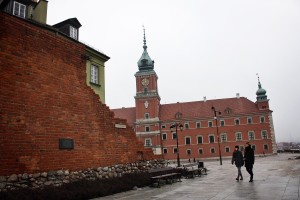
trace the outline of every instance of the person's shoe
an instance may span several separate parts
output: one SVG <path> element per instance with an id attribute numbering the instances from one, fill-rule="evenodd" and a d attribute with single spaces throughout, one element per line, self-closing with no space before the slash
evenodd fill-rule
<path id="1" fill-rule="evenodd" d="M 243 180 L 243 178 L 240 178 L 240 180 Z"/>
<path id="2" fill-rule="evenodd" d="M 253 179 L 250 179 L 249 182 L 253 182 Z"/>

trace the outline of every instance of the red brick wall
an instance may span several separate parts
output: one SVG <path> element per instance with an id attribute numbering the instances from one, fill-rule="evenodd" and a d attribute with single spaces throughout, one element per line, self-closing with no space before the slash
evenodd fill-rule
<path id="1" fill-rule="evenodd" d="M 144 149 L 143 144 L 139 143 L 132 128 L 127 126 L 127 129 L 116 129 L 114 123 L 126 123 L 126 121 L 114 118 L 113 112 L 104 104 L 100 103 L 99 98 L 86 84 L 85 61 L 82 56 L 85 52 L 85 46 L 46 29 L 39 27 L 21 19 L 1 12 L 0 17 L 1 24 L 0 29 L 1 38 L 0 49 L 1 58 L 0 73 L 0 175 L 8 175 L 14 173 L 27 173 L 63 169 L 77 170 L 100 166 L 107 166 L 112 164 L 133 162 L 138 159 L 138 152 L 143 152 L 144 158 L 153 159 L 152 151 Z M 59 150 L 59 138 L 72 138 L 74 142 L 74 150 Z"/>

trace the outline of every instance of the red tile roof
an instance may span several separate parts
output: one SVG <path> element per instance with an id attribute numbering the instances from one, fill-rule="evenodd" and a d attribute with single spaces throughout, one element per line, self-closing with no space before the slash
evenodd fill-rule
<path id="1" fill-rule="evenodd" d="M 271 110 L 259 111 L 255 103 L 251 101 L 244 97 L 234 98 L 218 99 L 202 101 L 189 102 L 166 104 L 160 104 L 160 120 L 164 121 L 171 120 L 175 119 L 175 114 L 178 112 L 182 113 L 182 118 L 186 119 L 199 118 L 210 118 L 214 117 L 214 113 L 211 108 L 214 106 L 216 110 L 221 112 L 223 117 L 227 115 L 225 111 L 228 109 L 232 110 L 230 115 L 242 115 L 254 113 L 265 112 L 265 111 L 269 112 Z M 112 109 L 113 112 L 115 112 L 115 116 L 119 118 L 125 118 L 129 124 L 133 124 L 135 121 L 135 106 L 130 108 Z"/>

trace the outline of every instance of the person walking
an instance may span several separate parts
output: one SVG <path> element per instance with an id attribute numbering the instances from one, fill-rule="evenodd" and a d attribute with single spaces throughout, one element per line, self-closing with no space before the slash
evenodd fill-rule
<path id="1" fill-rule="evenodd" d="M 239 149 L 239 146 L 235 146 L 235 149 L 232 156 L 232 165 L 235 164 L 238 170 L 238 175 L 236 179 L 238 183 L 240 181 L 238 180 L 243 180 L 243 177 L 241 172 L 241 168 L 244 164 L 243 154 L 242 153 Z"/>
<path id="2" fill-rule="evenodd" d="M 245 166 L 247 171 L 250 175 L 250 179 L 249 182 L 253 182 L 253 167 L 255 159 L 254 152 L 254 151 L 251 146 L 250 142 L 246 142 L 247 146 L 248 145 L 245 149 L 244 154 Z"/>

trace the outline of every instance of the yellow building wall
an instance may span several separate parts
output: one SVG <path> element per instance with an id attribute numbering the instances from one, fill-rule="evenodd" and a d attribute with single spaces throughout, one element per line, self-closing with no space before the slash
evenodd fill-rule
<path id="1" fill-rule="evenodd" d="M 87 85 L 91 87 L 94 91 L 100 98 L 100 102 L 105 103 L 105 69 L 104 62 L 101 62 L 100 60 L 93 58 L 92 59 L 87 61 L 86 65 L 86 69 L 87 79 L 86 78 Z M 91 65 L 96 65 L 98 68 L 98 75 L 99 85 L 98 85 L 91 83 Z"/>

